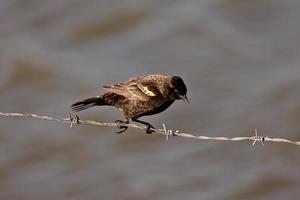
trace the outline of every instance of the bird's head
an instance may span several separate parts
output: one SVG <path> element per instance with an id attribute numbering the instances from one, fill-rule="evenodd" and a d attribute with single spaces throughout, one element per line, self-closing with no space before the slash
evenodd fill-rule
<path id="1" fill-rule="evenodd" d="M 173 94 L 172 96 L 176 99 L 181 99 L 188 103 L 189 103 L 189 101 L 187 97 L 187 89 L 185 84 L 182 78 L 178 76 L 172 76 L 169 83 L 171 88 L 173 92 Z"/>

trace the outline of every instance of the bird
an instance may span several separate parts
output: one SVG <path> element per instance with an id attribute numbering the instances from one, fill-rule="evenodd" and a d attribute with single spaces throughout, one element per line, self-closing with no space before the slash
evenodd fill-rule
<path id="1" fill-rule="evenodd" d="M 115 133 L 122 133 L 126 131 L 130 120 L 146 125 L 146 133 L 152 133 L 155 128 L 150 123 L 139 120 L 140 117 L 152 115 L 159 113 L 165 110 L 176 100 L 182 100 L 189 103 L 187 96 L 187 88 L 182 78 L 178 76 L 158 74 L 152 74 L 140 77 L 134 77 L 125 82 L 122 82 L 111 85 L 102 86 L 106 92 L 98 96 L 89 98 L 75 103 L 71 105 L 71 108 L 75 113 L 95 106 L 113 106 L 117 108 L 122 112 L 123 112 L 126 120 L 117 120 L 114 122 L 119 124 L 117 128 L 121 129 Z"/>

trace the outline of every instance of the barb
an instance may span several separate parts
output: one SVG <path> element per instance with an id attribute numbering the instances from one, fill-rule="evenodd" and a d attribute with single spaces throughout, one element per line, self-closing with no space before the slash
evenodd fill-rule
<path id="1" fill-rule="evenodd" d="M 218 137 L 200 136 L 196 136 L 192 134 L 185 133 L 178 130 L 174 131 L 166 128 L 164 123 L 162 129 L 156 129 L 152 128 L 153 131 L 162 135 L 166 136 L 166 140 L 169 140 L 170 136 L 176 136 L 195 139 L 200 140 L 225 141 L 229 141 L 236 142 L 248 140 L 253 141 L 252 146 L 259 142 L 264 146 L 264 142 L 268 142 L 287 143 L 296 145 L 300 146 L 300 141 L 292 141 L 287 139 L 279 138 L 271 138 L 267 136 L 260 136 L 257 129 L 255 129 L 255 136 L 243 137 L 231 137 L 233 138 L 225 137 Z M 31 114 L 25 113 L 8 113 L 0 112 L 0 116 L 11 117 L 27 117 L 34 118 L 42 120 L 54 121 L 69 124 L 71 128 L 75 125 L 82 124 L 109 127 L 118 127 L 119 125 L 118 123 L 98 122 L 90 120 L 81 120 L 76 114 L 73 118 L 70 112 L 67 118 L 60 119 L 43 115 Z M 146 130 L 147 127 L 143 126 L 139 126 L 134 124 L 126 124 L 128 127 L 137 129 Z"/>

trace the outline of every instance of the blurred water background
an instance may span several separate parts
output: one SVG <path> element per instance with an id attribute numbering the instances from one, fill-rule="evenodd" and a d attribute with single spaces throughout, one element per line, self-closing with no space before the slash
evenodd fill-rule
<path id="1" fill-rule="evenodd" d="M 0 111 L 44 114 L 62 118 L 67 116 L 70 104 L 83 98 L 93 96 L 103 92 L 102 85 L 123 81 L 130 77 L 153 73 L 174 74 L 182 76 L 188 87 L 188 96 L 191 103 L 177 102 L 162 114 L 143 118 L 159 128 L 164 123 L 170 128 L 200 135 L 235 137 L 253 135 L 254 128 L 258 128 L 263 135 L 300 140 L 300 0 L 190 0 L 183 1 L 169 0 L 126 0 L 120 1 L 98 0 L 0 0 Z M 300 194 L 299 147 L 285 144 L 267 144 L 263 147 L 257 144 L 253 149 L 250 143 L 213 142 L 174 138 L 167 142 L 158 134 L 147 135 L 140 131 L 131 129 L 121 135 L 114 134 L 115 129 L 86 126 L 77 126 L 71 129 L 65 124 L 29 119 L 11 119 L 0 117 L 0 199 L 18 200 L 23 199 L 39 200 L 68 199 L 76 200 L 97 199 L 231 199 L 298 199 Z M 83 119 L 110 122 L 123 117 L 117 110 L 103 107 L 90 109 L 78 115 Z"/>

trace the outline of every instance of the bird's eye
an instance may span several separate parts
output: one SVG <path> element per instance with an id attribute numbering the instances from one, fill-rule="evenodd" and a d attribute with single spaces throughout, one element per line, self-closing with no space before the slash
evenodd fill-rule
<path id="1" fill-rule="evenodd" d="M 176 76 L 174 76 L 171 81 L 172 86 L 173 84 L 174 90 L 177 93 L 175 94 L 184 95 L 187 93 L 187 89 L 183 81 L 180 77 Z"/>

